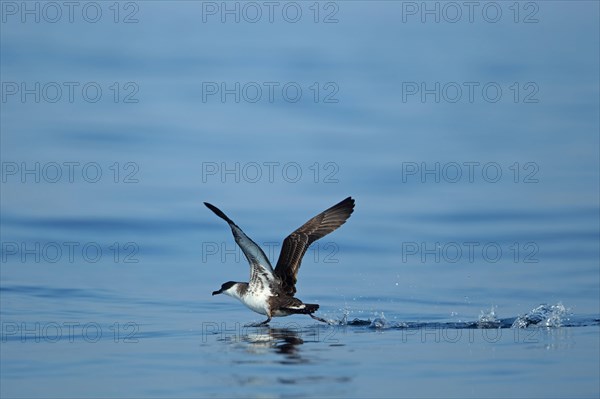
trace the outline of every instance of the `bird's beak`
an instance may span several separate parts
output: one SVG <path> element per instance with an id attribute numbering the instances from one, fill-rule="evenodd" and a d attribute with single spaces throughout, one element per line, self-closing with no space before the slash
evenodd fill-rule
<path id="1" fill-rule="evenodd" d="M 214 291 L 212 292 L 212 296 L 219 294 L 223 293 L 222 292 L 222 290 L 217 290 L 219 291 Z"/>

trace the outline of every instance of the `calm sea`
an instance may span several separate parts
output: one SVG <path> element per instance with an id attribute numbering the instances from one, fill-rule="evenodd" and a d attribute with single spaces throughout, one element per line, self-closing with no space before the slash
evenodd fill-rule
<path id="1" fill-rule="evenodd" d="M 595 397 L 600 395 L 599 4 L 591 1 L 458 2 L 350 1 L 243 2 L 239 1 L 1 2 L 1 126 L 0 396 L 4 398 L 133 397 Z M 248 267 L 226 224 L 202 205 L 205 200 L 221 208 L 276 261 L 284 237 L 314 215 L 350 195 L 356 199 L 356 210 L 346 224 L 308 249 L 299 275 L 298 298 L 321 306 L 318 315 L 331 321 L 325 326 L 303 315 L 274 319 L 269 328 L 245 327 L 264 319 L 230 298 L 210 295 L 226 280 L 248 280 Z"/>

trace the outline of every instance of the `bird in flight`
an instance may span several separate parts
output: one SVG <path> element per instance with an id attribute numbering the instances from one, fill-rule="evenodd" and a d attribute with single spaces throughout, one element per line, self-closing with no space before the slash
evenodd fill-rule
<path id="1" fill-rule="evenodd" d="M 229 281 L 223 284 L 219 290 L 213 292 L 212 295 L 223 294 L 236 298 L 253 311 L 267 316 L 267 320 L 256 325 L 267 325 L 273 317 L 280 317 L 296 314 L 306 314 L 322 323 L 327 321 L 312 314 L 319 309 L 319 304 L 306 304 L 294 296 L 296 292 L 297 275 L 304 255 L 311 244 L 319 239 L 332 232 L 344 224 L 353 212 L 355 203 L 354 199 L 349 197 L 312 218 L 285 238 L 275 269 L 274 270 L 263 250 L 253 241 L 227 216 L 220 209 L 209 203 L 203 203 L 213 212 L 229 224 L 236 242 L 242 250 L 250 265 L 250 283 Z"/>

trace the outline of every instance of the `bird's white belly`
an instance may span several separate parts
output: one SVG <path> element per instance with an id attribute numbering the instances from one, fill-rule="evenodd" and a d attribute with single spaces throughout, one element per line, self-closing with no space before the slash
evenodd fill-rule
<path id="1" fill-rule="evenodd" d="M 268 301 L 271 296 L 270 293 L 264 291 L 258 293 L 254 292 L 239 299 L 248 307 L 248 308 L 260 314 L 268 315 L 269 311 L 269 303 Z"/>

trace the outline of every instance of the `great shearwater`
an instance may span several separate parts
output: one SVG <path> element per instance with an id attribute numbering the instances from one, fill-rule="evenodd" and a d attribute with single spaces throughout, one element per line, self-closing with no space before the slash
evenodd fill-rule
<path id="1" fill-rule="evenodd" d="M 293 314 L 306 314 L 313 318 L 322 322 L 328 321 L 313 315 L 319 308 L 319 304 L 306 304 L 294 297 L 296 290 L 297 275 L 303 257 L 309 246 L 317 240 L 332 232 L 345 223 L 353 212 L 355 201 L 349 197 L 312 218 L 288 236 L 283 242 L 279 258 L 274 270 L 262 249 L 245 234 L 234 222 L 215 206 L 206 202 L 204 204 L 218 216 L 226 221 L 230 226 L 236 242 L 242 250 L 250 265 L 250 283 L 229 281 L 223 284 L 219 290 L 212 292 L 212 295 L 223 294 L 236 298 L 252 310 L 260 314 L 266 315 L 268 319 L 257 325 L 267 325 L 273 317 L 281 317 Z"/>

